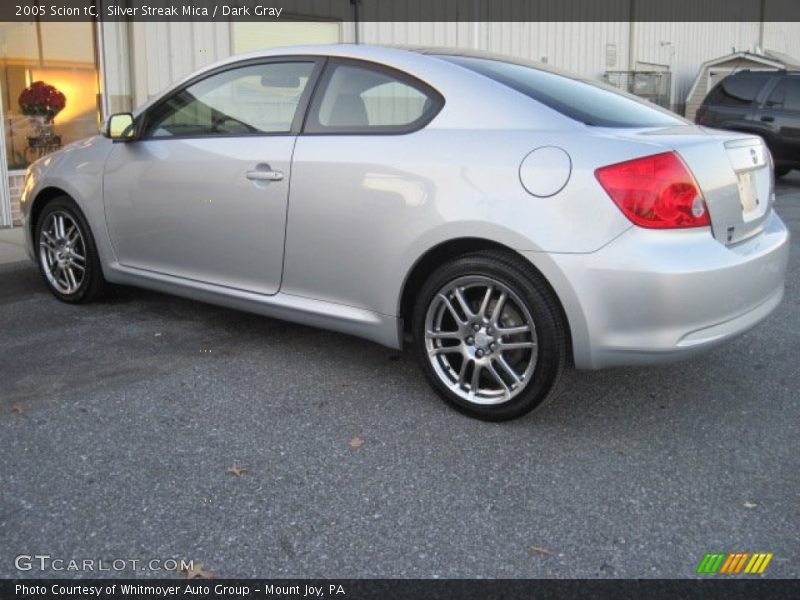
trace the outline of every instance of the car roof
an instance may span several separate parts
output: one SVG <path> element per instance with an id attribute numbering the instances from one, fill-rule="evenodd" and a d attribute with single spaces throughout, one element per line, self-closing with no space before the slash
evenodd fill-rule
<path id="1" fill-rule="evenodd" d="M 731 74 L 727 77 L 739 77 L 741 76 L 758 77 L 791 76 L 790 77 L 800 76 L 800 71 L 780 69 L 762 70 L 758 70 L 742 69 Z"/>

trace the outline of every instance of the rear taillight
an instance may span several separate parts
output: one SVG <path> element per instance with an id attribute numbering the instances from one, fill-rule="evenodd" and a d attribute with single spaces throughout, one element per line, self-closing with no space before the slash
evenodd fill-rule
<path id="1" fill-rule="evenodd" d="M 658 229 L 700 227 L 710 225 L 707 207 L 697 184 L 689 170 L 674 151 L 636 159 L 600 168 L 595 171 L 595 176 L 614 202 L 628 219 L 638 226 Z"/>

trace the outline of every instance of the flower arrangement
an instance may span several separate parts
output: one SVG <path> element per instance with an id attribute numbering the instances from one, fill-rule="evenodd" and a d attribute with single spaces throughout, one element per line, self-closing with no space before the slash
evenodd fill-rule
<path id="1" fill-rule="evenodd" d="M 53 86 L 41 81 L 35 81 L 20 94 L 18 101 L 21 110 L 24 115 L 33 116 L 43 116 L 48 123 L 66 106 L 66 100 L 65 95 Z"/>

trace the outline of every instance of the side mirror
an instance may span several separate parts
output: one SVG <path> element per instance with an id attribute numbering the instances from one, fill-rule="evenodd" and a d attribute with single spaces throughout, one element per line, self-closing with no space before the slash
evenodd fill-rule
<path id="1" fill-rule="evenodd" d="M 105 135 L 109 138 L 115 141 L 131 141 L 135 139 L 135 131 L 133 115 L 130 113 L 117 113 L 110 116 L 108 120 Z"/>

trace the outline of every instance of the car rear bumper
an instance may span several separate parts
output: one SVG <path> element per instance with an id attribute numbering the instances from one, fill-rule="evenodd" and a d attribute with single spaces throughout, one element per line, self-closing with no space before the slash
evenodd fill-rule
<path id="1" fill-rule="evenodd" d="M 570 325 L 576 367 L 585 368 L 647 364 L 684 358 L 719 344 L 744 332 L 767 316 L 781 301 L 789 249 L 789 232 L 773 211 L 760 234 L 729 248 L 715 240 L 707 229 L 660 231 L 632 228 L 603 248 L 591 254 L 549 254 L 546 261 L 537 253 L 526 253 L 531 261 L 544 271 L 562 302 Z"/>

